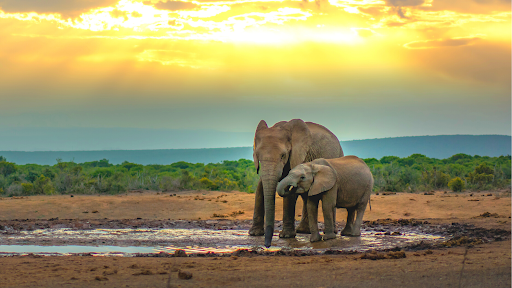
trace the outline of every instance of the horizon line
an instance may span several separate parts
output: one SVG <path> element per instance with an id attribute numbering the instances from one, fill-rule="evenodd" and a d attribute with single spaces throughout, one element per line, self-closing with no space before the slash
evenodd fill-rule
<path id="1" fill-rule="evenodd" d="M 170 150 L 196 150 L 219 149 L 247 148 L 251 148 L 251 146 L 232 146 L 228 147 L 222 147 L 200 148 L 170 148 L 148 149 L 114 149 L 92 150 L 34 150 L 30 151 L 24 150 L 0 150 L 0 152 L 25 152 L 29 153 L 34 152 L 92 152 L 115 151 L 147 151 Z M 377 140 L 399 138 L 426 137 L 449 136 L 499 136 L 512 137 L 512 135 L 498 134 L 441 134 L 437 135 L 428 135 L 406 136 L 397 136 L 393 137 L 373 138 L 361 139 L 341 140 L 338 141 L 342 142 L 360 141 L 371 140 Z"/>

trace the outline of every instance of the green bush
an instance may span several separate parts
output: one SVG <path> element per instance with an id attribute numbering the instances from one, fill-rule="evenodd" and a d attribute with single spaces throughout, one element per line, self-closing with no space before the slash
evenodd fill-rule
<path id="1" fill-rule="evenodd" d="M 470 183 L 475 184 L 479 187 L 482 188 L 487 184 L 491 183 L 494 179 L 494 169 L 490 167 L 484 162 L 479 165 L 475 168 L 473 172 L 469 172 L 468 175 L 468 179 Z"/>
<path id="2" fill-rule="evenodd" d="M 6 177 L 16 172 L 16 167 L 14 163 L 4 161 L 0 161 L 0 174 L 4 175 Z"/>
<path id="3" fill-rule="evenodd" d="M 51 195 L 55 193 L 55 190 L 51 181 L 50 178 L 46 177 L 42 174 L 34 183 L 34 190 L 35 194 L 47 195 Z"/>
<path id="4" fill-rule="evenodd" d="M 395 156 L 385 156 L 380 159 L 380 163 L 385 164 L 391 163 L 395 162 L 400 159 L 399 157 Z"/>
<path id="5" fill-rule="evenodd" d="M 176 162 L 169 165 L 143 165 L 134 163 L 110 164 L 106 159 L 78 164 L 73 162 L 63 162 L 59 159 L 57 164 L 51 166 L 34 164 L 18 165 L 0 160 L 0 187 L 2 195 L 43 194 L 85 194 L 104 193 L 113 194 L 135 189 L 166 191 L 176 191 L 194 189 L 218 190 L 225 191 L 236 190 L 252 193 L 256 188 L 260 177 L 256 172 L 253 161 L 244 159 L 205 164 L 199 163 Z M 458 154 L 446 159 L 437 159 L 418 154 L 414 154 L 408 157 L 402 158 L 394 156 L 383 157 L 379 160 L 372 158 L 364 159 L 373 174 L 375 191 L 427 191 L 451 187 L 450 181 L 458 177 L 465 183 L 464 189 L 473 190 L 497 189 L 509 187 L 511 175 L 511 156 L 489 157 L 472 156 L 464 154 Z M 28 184 L 33 184 L 32 190 Z"/>
<path id="6" fill-rule="evenodd" d="M 199 180 L 200 184 L 201 182 L 202 188 L 204 188 L 210 190 L 218 190 L 218 186 L 212 181 L 205 177 L 204 177 Z"/>
<path id="7" fill-rule="evenodd" d="M 465 182 L 459 177 L 454 177 L 456 178 L 451 179 L 449 183 L 448 182 L 448 187 L 454 191 L 455 192 L 460 192 L 464 190 L 465 186 Z"/>
<path id="8" fill-rule="evenodd" d="M 34 187 L 34 185 L 30 183 L 23 183 L 21 184 L 22 188 L 22 191 L 23 195 L 31 195 Z"/>

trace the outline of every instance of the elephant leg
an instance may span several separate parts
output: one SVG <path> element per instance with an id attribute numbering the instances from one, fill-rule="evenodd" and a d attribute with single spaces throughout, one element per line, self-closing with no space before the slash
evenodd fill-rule
<path id="1" fill-rule="evenodd" d="M 306 194 L 301 194 L 302 200 L 303 200 L 303 204 L 302 215 L 300 223 L 296 231 L 297 233 L 310 234 L 310 229 L 309 224 L 308 213 L 307 204 L 308 198 Z"/>
<path id="2" fill-rule="evenodd" d="M 365 204 L 360 204 L 357 209 L 357 214 L 353 229 L 353 236 L 361 236 L 360 229 L 367 204 L 366 203 L 368 202 L 365 202 Z"/>
<path id="3" fill-rule="evenodd" d="M 336 198 L 328 194 L 333 194 L 335 197 L 336 195 L 335 193 L 331 193 L 327 192 L 322 198 L 322 208 L 324 219 L 324 234 L 323 239 L 325 240 L 332 239 L 336 238 L 336 233 L 335 235 L 334 229 L 335 203 Z"/>
<path id="4" fill-rule="evenodd" d="M 293 194 L 287 196 L 283 198 L 283 229 L 278 236 L 281 238 L 293 238 L 296 236 L 295 227 L 295 210 L 297 195 Z"/>
<path id="5" fill-rule="evenodd" d="M 336 234 L 338 233 L 338 231 L 336 227 L 336 207 L 334 204 L 333 211 L 333 224 L 334 228 L 333 233 Z"/>
<path id="6" fill-rule="evenodd" d="M 249 231 L 249 235 L 254 236 L 260 236 L 264 235 L 264 212 L 265 214 L 264 207 L 264 200 L 262 180 L 260 179 L 257 186 L 255 193 L 255 204 L 253 218 L 253 222 L 251 227 Z"/>
<path id="7" fill-rule="evenodd" d="M 322 239 L 319 233 L 318 224 L 318 206 L 320 197 L 318 196 L 316 197 L 310 197 L 308 200 L 307 204 L 307 208 L 309 215 L 308 220 L 309 218 L 309 224 L 311 233 L 310 237 L 310 241 L 313 242 L 321 241 Z"/>
<path id="8" fill-rule="evenodd" d="M 348 215 L 347 218 L 346 225 L 342 231 L 341 230 L 341 235 L 350 236 L 352 236 L 353 232 L 353 228 L 355 215 L 355 208 L 347 208 Z"/>

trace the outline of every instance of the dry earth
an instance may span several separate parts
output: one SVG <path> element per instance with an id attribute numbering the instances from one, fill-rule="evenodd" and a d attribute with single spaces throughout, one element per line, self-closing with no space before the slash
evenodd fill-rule
<path id="1" fill-rule="evenodd" d="M 503 241 L 467 247 L 459 247 L 407 252 L 405 258 L 377 260 L 361 259 L 362 254 L 310 256 L 305 257 L 275 256 L 194 258 L 136 258 L 75 256 L 55 257 L 19 256 L 0 258 L 0 287 L 199 287 L 434 287 L 511 287 L 511 245 L 510 237 Z M 217 219 L 220 214 L 230 219 L 246 220 L 252 218 L 254 195 L 238 192 L 187 191 L 167 193 L 147 192 L 113 196 L 33 196 L 20 199 L 0 198 L 0 220 L 29 219 L 136 219 L 153 220 L 174 219 L 196 220 Z M 468 223 L 479 227 L 504 229 L 510 232 L 511 199 L 509 193 L 496 191 L 473 193 L 446 193 L 439 191 L 432 195 L 425 195 L 417 193 L 400 193 L 389 195 L 373 195 L 371 202 L 372 210 L 367 209 L 365 220 L 410 218 L 427 219 L 433 223 Z M 180 279 L 178 270 L 191 273 L 192 279 Z M 344 209 L 338 209 L 337 221 L 343 221 L 346 216 Z M 477 217 L 487 211 L 494 217 Z M 276 218 L 281 219 L 283 211 L 277 210 Z M 279 196 L 275 207 L 282 208 Z M 297 209 L 297 217 L 301 212 L 301 202 Z M 182 278 L 186 278 L 186 273 L 181 273 Z"/>

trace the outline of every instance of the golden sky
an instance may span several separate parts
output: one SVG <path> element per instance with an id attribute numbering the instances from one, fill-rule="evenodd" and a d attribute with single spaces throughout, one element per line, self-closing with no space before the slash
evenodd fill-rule
<path id="1" fill-rule="evenodd" d="M 215 129 L 226 131 L 252 131 L 261 118 L 271 123 L 290 118 L 300 118 L 325 124 L 343 139 L 432 134 L 510 134 L 511 5 L 509 0 L 328 0 L 305 1 L 235 0 L 172 1 L 106 0 L 0 0 L 0 127 L 125 127 L 148 128 Z"/>

